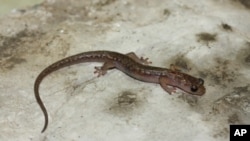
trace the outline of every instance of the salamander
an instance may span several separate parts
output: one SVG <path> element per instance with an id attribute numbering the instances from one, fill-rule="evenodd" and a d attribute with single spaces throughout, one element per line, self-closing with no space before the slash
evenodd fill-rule
<path id="1" fill-rule="evenodd" d="M 126 54 L 122 54 L 117 52 L 107 51 L 90 51 L 81 53 L 65 58 L 54 63 L 49 66 L 42 71 L 38 76 L 35 81 L 34 86 L 34 92 L 36 100 L 40 107 L 44 115 L 45 119 L 44 127 L 41 132 L 43 133 L 46 129 L 48 125 L 48 114 L 46 109 L 40 97 L 39 92 L 39 88 L 40 84 L 45 77 L 51 73 L 61 68 L 75 64 L 89 62 L 104 62 L 103 66 L 99 67 L 95 67 L 95 71 L 98 75 L 98 77 L 106 74 L 107 70 L 115 68 L 123 72 L 127 75 L 133 78 L 141 81 L 160 84 L 160 85 L 167 93 L 172 94 L 178 88 L 189 94 L 194 95 L 202 96 L 206 90 L 204 86 L 204 80 L 200 78 L 197 78 L 182 72 L 172 67 L 170 69 L 151 66 L 148 64 L 152 63 L 148 61 L 148 58 L 142 58 L 144 57 L 139 58 L 135 53 L 131 52 Z"/>

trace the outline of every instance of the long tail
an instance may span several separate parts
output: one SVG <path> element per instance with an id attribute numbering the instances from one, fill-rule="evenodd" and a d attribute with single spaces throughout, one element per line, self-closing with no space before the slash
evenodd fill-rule
<path id="1" fill-rule="evenodd" d="M 44 78 L 44 77 L 53 72 L 64 67 L 69 66 L 75 64 L 87 62 L 105 62 L 105 61 L 100 54 L 101 51 L 94 51 L 92 52 L 86 52 L 78 54 L 71 56 L 68 57 L 54 63 L 43 70 L 38 76 L 35 81 L 34 86 L 34 91 L 36 100 L 39 105 L 41 109 L 44 114 L 45 121 L 44 126 L 41 132 L 42 133 L 45 131 L 48 125 L 48 120 L 49 122 L 47 111 L 40 97 L 39 92 L 39 88 L 40 84 Z M 103 54 L 103 51 L 102 52 Z"/>
<path id="2" fill-rule="evenodd" d="M 42 79 L 37 79 L 40 77 L 38 77 L 35 82 L 34 87 L 35 96 L 36 100 L 40 107 L 44 115 L 45 121 L 44 126 L 41 132 L 42 133 L 46 130 L 48 123 L 48 114 L 46 109 L 40 97 L 39 92 L 39 84 L 41 83 Z"/>

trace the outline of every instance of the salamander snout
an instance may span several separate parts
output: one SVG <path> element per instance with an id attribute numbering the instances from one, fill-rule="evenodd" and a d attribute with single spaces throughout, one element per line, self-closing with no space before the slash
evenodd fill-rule
<path id="1" fill-rule="evenodd" d="M 200 86 L 204 84 L 204 80 L 200 78 L 198 78 L 198 79 Z"/>
<path id="2" fill-rule="evenodd" d="M 204 94 L 205 94 L 206 90 L 204 86 L 204 80 L 200 78 L 197 78 L 196 81 L 193 80 L 190 86 L 190 93 L 194 95 L 200 95 L 200 96 Z"/>

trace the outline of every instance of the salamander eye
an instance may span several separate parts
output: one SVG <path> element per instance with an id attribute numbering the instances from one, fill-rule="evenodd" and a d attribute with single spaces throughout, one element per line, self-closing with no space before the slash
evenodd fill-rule
<path id="1" fill-rule="evenodd" d="M 197 80 L 199 81 L 199 85 L 203 85 L 204 84 L 204 80 L 200 78 Z"/>
<path id="2" fill-rule="evenodd" d="M 196 92 L 198 89 L 198 87 L 194 85 L 191 86 L 191 91 L 194 92 Z"/>

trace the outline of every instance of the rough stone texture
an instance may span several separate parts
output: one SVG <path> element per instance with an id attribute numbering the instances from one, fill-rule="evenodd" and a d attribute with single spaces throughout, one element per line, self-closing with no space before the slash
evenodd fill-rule
<path id="1" fill-rule="evenodd" d="M 106 141 L 119 140 L 152 141 L 179 140 L 228 141 L 229 124 L 250 124 L 250 34 L 250 14 L 248 2 L 243 0 L 228 0 L 218 1 L 212 0 L 202 1 L 192 0 L 188 1 L 182 0 L 171 1 L 153 0 L 129 0 L 125 1 L 109 0 L 47 0 L 40 4 L 26 9 L 21 9 L 0 18 L 0 115 L 0 140 L 10 141 L 17 140 L 65 140 Z M 49 126 L 45 133 L 40 133 L 44 121 L 42 113 L 35 100 L 33 92 L 33 84 L 36 77 L 45 67 L 58 60 L 67 56 L 90 50 L 110 50 L 125 53 L 132 51 L 141 56 L 147 57 L 157 66 L 167 67 L 171 64 L 176 64 L 188 73 L 204 79 L 207 91 L 205 95 L 201 97 L 190 96 L 181 91 L 169 96 L 159 85 L 137 81 L 116 70 L 109 71 L 108 75 L 98 78 L 93 74 L 93 67 L 101 64 L 93 63 L 76 65 L 56 72 L 47 77 L 43 82 L 40 89 L 40 93 L 49 113 Z"/>

